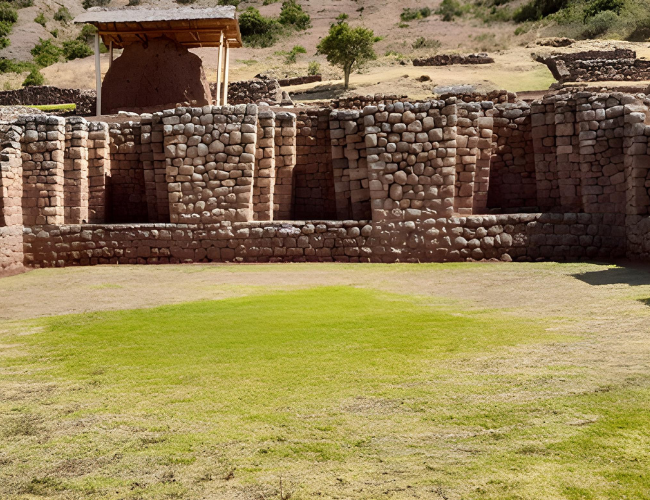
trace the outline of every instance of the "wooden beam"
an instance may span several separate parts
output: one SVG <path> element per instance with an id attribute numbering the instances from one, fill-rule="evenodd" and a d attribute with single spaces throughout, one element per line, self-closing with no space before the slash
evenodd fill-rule
<path id="1" fill-rule="evenodd" d="M 229 44 L 226 40 L 225 47 L 225 64 L 224 75 L 223 98 L 223 104 L 226 105 L 228 104 L 228 84 L 229 62 Z"/>
<path id="2" fill-rule="evenodd" d="M 102 77 L 101 72 L 100 49 L 99 35 L 97 32 L 95 35 L 95 60 L 96 82 L 97 105 L 96 112 L 96 116 L 101 116 L 101 104 Z"/>
<path id="3" fill-rule="evenodd" d="M 223 56 L 223 42 L 224 36 L 222 31 L 220 35 L 219 48 L 218 54 L 217 73 L 217 78 L 215 96 L 215 105 L 220 106 L 221 101 L 220 97 L 221 91 L 221 79 L 222 75 L 221 75 Z"/>

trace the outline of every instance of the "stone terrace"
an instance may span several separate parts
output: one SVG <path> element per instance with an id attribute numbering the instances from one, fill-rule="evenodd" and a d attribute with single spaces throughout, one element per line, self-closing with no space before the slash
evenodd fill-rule
<path id="1" fill-rule="evenodd" d="M 37 267 L 115 263 L 336 261 L 360 262 L 575 259 L 582 258 L 612 259 L 622 257 L 646 259 L 650 256 L 650 156 L 646 145 L 650 136 L 648 101 L 644 95 L 578 93 L 552 95 L 532 103 L 461 102 L 452 97 L 441 101 L 373 103 L 360 109 L 302 108 L 290 109 L 251 105 L 172 109 L 120 124 L 41 116 L 23 117 L 1 129 L 3 140 L 0 183 L 0 272 L 16 272 L 24 265 Z"/>

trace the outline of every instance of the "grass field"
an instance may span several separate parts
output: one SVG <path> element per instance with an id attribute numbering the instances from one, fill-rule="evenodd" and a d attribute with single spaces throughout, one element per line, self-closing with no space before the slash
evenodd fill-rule
<path id="1" fill-rule="evenodd" d="M 166 266 L 159 268 L 111 267 L 40 271 L 0 280 L 0 304 L 10 304 L 0 328 L 0 498 L 211 498 L 274 499 L 339 498 L 650 499 L 650 335 L 649 320 L 650 274 L 644 269 L 582 264 L 460 265 L 334 266 Z M 74 307 L 82 296 L 84 313 L 33 318 L 19 305 L 31 297 L 35 317 L 37 289 L 54 291 L 40 313 L 55 314 L 60 306 Z M 150 286 L 155 307 L 134 310 L 141 286 Z"/>

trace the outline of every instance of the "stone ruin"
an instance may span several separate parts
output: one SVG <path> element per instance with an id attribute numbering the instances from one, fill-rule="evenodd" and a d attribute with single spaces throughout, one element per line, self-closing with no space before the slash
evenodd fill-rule
<path id="1" fill-rule="evenodd" d="M 305 108 L 286 109 L 255 105 L 180 107 L 118 123 L 40 115 L 26 116 L 0 127 L 0 269 L 5 273 L 31 267 L 132 263 L 340 261 L 349 262 L 432 262 L 494 259 L 509 261 L 634 258 L 650 259 L 650 101 L 642 94 L 576 92 L 551 95 L 531 103 L 461 102 L 452 96 L 445 100 L 377 102 L 359 109 Z"/>
<path id="2" fill-rule="evenodd" d="M 495 63 L 494 59 L 486 53 L 478 53 L 474 54 L 465 55 L 455 54 L 441 54 L 423 58 L 417 58 L 412 61 L 414 66 L 436 66 L 459 65 L 486 64 Z"/>
<path id="3" fill-rule="evenodd" d="M 534 59 L 547 65 L 553 76 L 560 83 L 573 82 L 624 81 L 641 81 L 650 79 L 650 61 L 636 58 L 636 51 L 618 48 L 611 50 L 595 50 L 549 55 L 533 55 Z"/>

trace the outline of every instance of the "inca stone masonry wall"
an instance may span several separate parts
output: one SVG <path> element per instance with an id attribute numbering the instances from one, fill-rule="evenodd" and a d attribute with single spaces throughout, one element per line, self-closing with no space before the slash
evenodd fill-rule
<path id="1" fill-rule="evenodd" d="M 28 117 L 4 128 L 1 161 L 0 272 L 14 272 L 24 265 L 36 267 L 109 263 L 329 261 L 365 262 L 554 259 L 650 257 L 650 172 L 648 102 L 644 95 L 576 93 L 553 95 L 532 103 L 459 102 L 455 99 L 370 105 L 361 109 L 299 108 L 292 110 L 246 105 L 176 109 L 141 117 L 138 121 L 110 124 L 52 117 Z"/>

